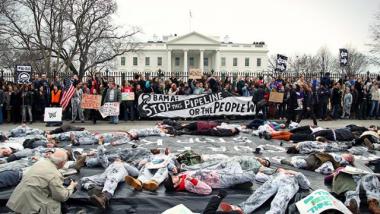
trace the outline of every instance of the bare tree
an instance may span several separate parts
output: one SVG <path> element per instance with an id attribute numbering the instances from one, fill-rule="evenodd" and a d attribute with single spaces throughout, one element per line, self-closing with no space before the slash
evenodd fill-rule
<path id="1" fill-rule="evenodd" d="M 14 49 L 27 51 L 32 56 L 37 56 L 32 60 L 36 67 L 36 62 L 43 61 L 43 68 L 40 69 L 48 72 L 52 72 L 52 67 L 58 71 L 63 69 L 66 72 L 70 70 L 81 77 L 89 70 L 104 65 L 129 51 L 134 51 L 137 44 L 133 41 L 133 36 L 140 31 L 136 27 L 126 31 L 119 26 L 114 25 L 112 21 L 112 15 L 116 13 L 117 7 L 115 0 L 1 0 L 0 10 L 1 14 L 0 23 L 0 30 L 11 43 Z"/>
<path id="2" fill-rule="evenodd" d="M 369 57 L 370 62 L 375 64 L 380 65 L 380 11 L 379 9 L 375 15 L 374 23 L 371 25 L 370 26 L 371 36 L 372 42 L 369 44 L 371 56 Z"/>
<path id="3" fill-rule="evenodd" d="M 318 59 L 319 66 L 320 70 L 320 72 L 325 73 L 329 72 L 331 73 L 334 69 L 334 64 L 337 63 L 336 60 L 337 59 L 333 57 L 329 49 L 325 46 L 319 49 L 316 56 Z"/>

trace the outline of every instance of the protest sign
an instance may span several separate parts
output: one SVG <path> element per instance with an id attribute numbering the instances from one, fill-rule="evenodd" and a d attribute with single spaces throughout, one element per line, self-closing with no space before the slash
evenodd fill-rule
<path id="1" fill-rule="evenodd" d="M 280 54 L 277 54 L 276 66 L 275 70 L 281 72 L 282 72 L 286 71 L 287 65 L 287 61 L 288 57 L 285 56 Z"/>
<path id="2" fill-rule="evenodd" d="M 244 97 L 232 96 L 228 93 L 218 92 L 220 93 L 196 95 L 173 95 L 151 94 L 142 94 L 138 99 L 138 108 L 141 117 L 166 117 L 171 118 L 175 117 L 186 118 L 192 118 L 202 116 L 238 115 L 253 115 L 255 108 L 251 97 Z"/>
<path id="3" fill-rule="evenodd" d="M 29 65 L 16 65 L 16 74 L 15 78 L 17 83 L 20 84 L 26 84 L 31 83 L 32 67 Z"/>
<path id="4" fill-rule="evenodd" d="M 108 103 L 104 103 L 104 105 L 100 107 L 99 111 L 102 117 L 104 118 L 108 116 L 118 116 L 119 114 L 120 107 L 120 103 L 118 102 L 106 102 Z"/>
<path id="5" fill-rule="evenodd" d="M 345 205 L 340 201 L 334 197 L 328 192 L 324 190 L 320 189 L 318 189 L 313 192 L 305 198 L 296 203 L 296 205 L 300 213 L 301 214 L 319 214 L 327 210 L 337 210 L 344 214 L 351 214 L 351 213 Z"/>
<path id="6" fill-rule="evenodd" d="M 84 109 L 99 109 L 101 105 L 101 99 L 102 99 L 101 95 L 94 95 L 84 94 L 82 95 L 81 108 Z"/>
<path id="7" fill-rule="evenodd" d="M 62 121 L 62 108 L 60 107 L 47 107 L 45 108 L 44 117 L 44 121 L 47 122 L 58 122 Z"/>
<path id="8" fill-rule="evenodd" d="M 180 204 L 167 210 L 162 213 L 163 214 L 194 214 L 193 212 L 182 204 Z"/>
<path id="9" fill-rule="evenodd" d="M 189 72 L 189 79 L 201 79 L 203 75 L 203 73 L 201 69 L 190 69 Z"/>
<path id="10" fill-rule="evenodd" d="M 339 49 L 339 56 L 340 66 L 346 66 L 348 63 L 348 50 L 343 48 L 341 49 Z"/>
<path id="11" fill-rule="evenodd" d="M 270 92 L 269 102 L 279 103 L 283 103 L 284 93 L 276 92 Z"/>
<path id="12" fill-rule="evenodd" d="M 133 92 L 123 92 L 122 95 L 122 101 L 133 101 L 135 98 L 135 93 Z"/>

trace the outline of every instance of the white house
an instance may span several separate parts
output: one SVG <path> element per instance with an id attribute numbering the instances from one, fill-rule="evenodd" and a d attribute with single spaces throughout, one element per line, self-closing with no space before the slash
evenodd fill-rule
<path id="1" fill-rule="evenodd" d="M 163 37 L 163 41 L 150 41 L 146 43 L 142 43 L 136 52 L 130 52 L 117 58 L 116 66 L 115 67 L 117 72 L 124 73 L 129 80 L 135 73 L 149 75 L 152 77 L 157 76 L 159 71 L 166 76 L 174 75 L 180 78 L 187 79 L 189 69 L 195 68 L 200 69 L 204 73 L 212 73 L 215 75 L 223 77 L 228 76 L 235 77 L 262 71 L 266 70 L 268 60 L 267 55 L 268 49 L 264 42 L 255 42 L 251 44 L 234 43 L 226 41 L 222 42 L 216 37 L 206 36 L 196 32 L 192 32 L 182 36 Z"/>

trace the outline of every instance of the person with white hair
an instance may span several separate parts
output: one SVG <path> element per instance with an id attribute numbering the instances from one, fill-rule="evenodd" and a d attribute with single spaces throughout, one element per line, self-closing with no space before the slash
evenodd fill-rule
<path id="1" fill-rule="evenodd" d="M 78 183 L 72 180 L 68 187 L 63 186 L 64 180 L 63 175 L 58 171 L 64 166 L 68 159 L 67 152 L 62 149 L 55 149 L 55 152 L 50 155 L 45 159 L 42 159 L 35 163 L 24 175 L 19 185 L 15 189 L 9 199 L 6 206 L 16 213 L 61 213 L 61 202 L 65 202 L 72 195 Z"/>

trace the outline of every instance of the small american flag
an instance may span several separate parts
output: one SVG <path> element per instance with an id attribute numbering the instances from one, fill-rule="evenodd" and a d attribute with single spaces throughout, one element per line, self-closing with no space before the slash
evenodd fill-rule
<path id="1" fill-rule="evenodd" d="M 65 110 L 69 103 L 70 103 L 71 99 L 74 94 L 75 90 L 75 88 L 72 81 L 70 79 L 66 79 L 65 82 L 63 97 L 62 98 L 60 104 L 62 106 L 62 110 Z"/>

